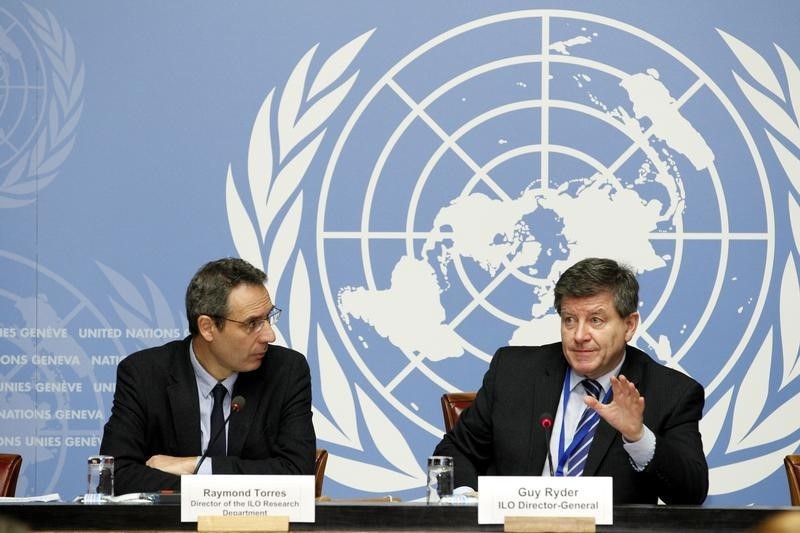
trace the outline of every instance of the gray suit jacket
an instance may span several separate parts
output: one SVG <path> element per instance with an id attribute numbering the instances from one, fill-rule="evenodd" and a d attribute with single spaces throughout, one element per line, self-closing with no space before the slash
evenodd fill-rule
<path id="1" fill-rule="evenodd" d="M 131 354 L 119 364 L 112 413 L 105 427 L 100 453 L 115 456 L 115 494 L 180 488 L 180 477 L 144 465 L 151 455 L 201 456 L 201 442 L 199 404 L 196 380 L 190 360 L 189 338 Z M 316 443 L 312 422 L 310 372 L 305 358 L 297 352 L 280 346 L 270 345 L 259 369 L 239 374 L 232 395 L 242 395 L 246 400 L 245 408 L 231 417 L 228 430 L 228 457 L 211 457 L 214 474 L 313 474 Z"/>
<path id="2" fill-rule="evenodd" d="M 472 407 L 464 411 L 459 421 L 437 446 L 434 455 L 453 455 L 455 463 L 455 485 L 477 487 L 477 475 L 541 475 L 545 464 L 547 449 L 545 432 L 538 421 L 542 413 L 556 413 L 568 367 L 560 343 L 537 347 L 507 347 L 499 349 L 494 356 Z M 602 419 L 594 436 L 583 476 L 613 476 L 614 503 L 655 503 L 659 497 L 666 503 L 701 504 L 708 492 L 708 471 L 698 427 L 704 404 L 704 391 L 697 382 L 681 373 L 660 365 L 639 349 L 628 345 L 621 373 L 634 383 L 645 399 L 644 423 L 657 436 L 654 458 L 642 472 L 635 471 L 623 446 L 621 435 Z"/>

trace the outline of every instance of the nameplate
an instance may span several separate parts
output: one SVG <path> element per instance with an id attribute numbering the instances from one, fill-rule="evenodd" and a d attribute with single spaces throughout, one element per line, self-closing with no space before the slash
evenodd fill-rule
<path id="1" fill-rule="evenodd" d="M 183 475 L 181 479 L 181 522 L 197 522 L 199 516 L 247 516 L 251 517 L 270 516 L 288 516 L 290 522 L 315 522 L 315 503 L 314 499 L 315 481 L 313 475 Z"/>
<path id="2" fill-rule="evenodd" d="M 613 493 L 611 477 L 559 477 L 519 476 L 480 476 L 478 480 L 478 524 L 497 524 L 504 523 L 506 517 L 519 516 L 544 517 L 593 517 L 597 525 L 611 525 L 613 521 Z"/>

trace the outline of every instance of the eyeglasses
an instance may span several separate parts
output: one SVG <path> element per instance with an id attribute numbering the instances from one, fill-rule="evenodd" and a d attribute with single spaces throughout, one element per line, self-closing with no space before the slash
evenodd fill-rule
<path id="1" fill-rule="evenodd" d="M 275 326 L 282 311 L 282 309 L 275 307 L 273 307 L 265 318 L 256 318 L 246 321 L 240 321 L 221 316 L 213 315 L 217 318 L 220 318 L 224 320 L 242 325 L 247 333 L 251 334 L 259 332 L 263 329 L 265 323 L 269 322 L 270 326 Z"/>

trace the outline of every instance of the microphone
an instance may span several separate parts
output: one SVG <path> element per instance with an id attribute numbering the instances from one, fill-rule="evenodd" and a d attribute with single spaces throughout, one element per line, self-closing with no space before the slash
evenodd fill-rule
<path id="1" fill-rule="evenodd" d="M 227 426 L 229 421 L 234 413 L 241 411 L 246 406 L 246 401 L 244 397 L 240 395 L 234 396 L 231 401 L 231 407 L 230 412 L 223 424 L 211 438 L 205 452 L 203 453 L 192 474 L 196 475 L 207 456 L 208 451 L 211 447 L 220 437 Z"/>
<path id="2" fill-rule="evenodd" d="M 553 425 L 553 421 L 551 413 L 543 413 L 540 417 L 540 425 L 544 428 L 545 432 L 546 446 L 547 454 L 547 458 L 549 467 L 550 477 L 554 476 L 554 469 L 550 447 L 549 443 L 551 436 L 551 430 Z"/>

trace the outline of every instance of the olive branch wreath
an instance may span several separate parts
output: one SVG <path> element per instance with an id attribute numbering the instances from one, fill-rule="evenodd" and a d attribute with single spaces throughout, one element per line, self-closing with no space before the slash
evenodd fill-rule
<path id="1" fill-rule="evenodd" d="M 708 411 L 701 423 L 706 455 L 716 445 L 732 404 L 733 408 L 730 437 L 725 450 L 728 454 L 773 443 L 795 434 L 800 426 L 795 414 L 800 407 L 800 393 L 795 394 L 763 419 L 773 365 L 773 351 L 782 355 L 780 367 L 781 377 L 779 391 L 795 381 L 800 374 L 800 330 L 796 323 L 796 310 L 800 308 L 800 286 L 795 258 L 800 248 L 800 209 L 796 198 L 800 193 L 800 160 L 791 150 L 800 150 L 800 68 L 780 46 L 774 44 L 781 61 L 789 102 L 778 76 L 765 58 L 745 43 L 719 29 L 720 34 L 750 78 L 761 87 L 756 87 L 734 71 L 733 76 L 742 93 L 767 124 L 765 133 L 789 181 L 787 201 L 795 252 L 790 249 L 786 253 L 780 285 L 778 324 L 769 328 L 754 359 L 738 386 L 732 385 Z M 784 456 L 795 452 L 800 442 L 796 436 L 788 445 L 753 458 L 717 466 L 710 470 L 710 494 L 726 494 L 754 485 L 779 469 Z"/>
<path id="2" fill-rule="evenodd" d="M 173 314 L 167 299 L 155 282 L 146 275 L 142 275 L 147 289 L 146 296 L 129 280 L 115 270 L 99 261 L 94 262 L 106 279 L 115 290 L 118 297 L 109 296 L 110 304 L 127 329 L 147 329 L 158 328 L 179 334 L 175 337 L 152 339 L 160 343 L 173 338 L 181 338 L 183 333 L 178 317 L 179 313 Z M 135 342 L 135 349 L 139 350 L 152 346 L 152 342 L 139 338 L 130 340 Z"/>
<path id="3" fill-rule="evenodd" d="M 373 33 L 374 29 L 355 38 L 328 57 L 312 79 L 310 68 L 318 44 L 309 49 L 292 70 L 278 99 L 275 88 L 268 93 L 257 113 L 250 136 L 247 169 L 250 198 L 255 216 L 251 217 L 236 186 L 232 169 L 229 163 L 226 180 L 226 202 L 230 231 L 239 256 L 269 273 L 273 298 L 289 284 L 288 329 L 276 328 L 277 342 L 290 345 L 302 353 L 316 352 L 324 413 L 317 404 L 312 407 L 317 440 L 364 452 L 358 421 L 358 410 L 375 447 L 391 468 L 330 453 L 325 474 L 332 480 L 355 489 L 374 492 L 405 490 L 424 485 L 425 476 L 403 434 L 358 384 L 351 385 L 321 326 L 311 320 L 311 285 L 305 257 L 297 243 L 303 215 L 303 179 L 326 134 L 325 123 L 338 108 L 353 87 L 360 71 L 347 74 L 355 58 Z"/>
<path id="4" fill-rule="evenodd" d="M 82 97 L 85 75 L 84 65 L 78 61 L 74 43 L 69 33 L 65 31 L 50 11 L 43 13 L 26 4 L 32 29 L 44 46 L 45 54 L 51 66 L 53 95 L 45 105 L 46 113 L 43 127 L 29 150 L 20 156 L 12 166 L 0 185 L 0 208 L 10 208 L 23 206 L 35 201 L 33 193 L 48 185 L 57 175 L 59 168 L 72 151 L 75 141 L 75 130 L 81 116 L 83 105 Z"/>

